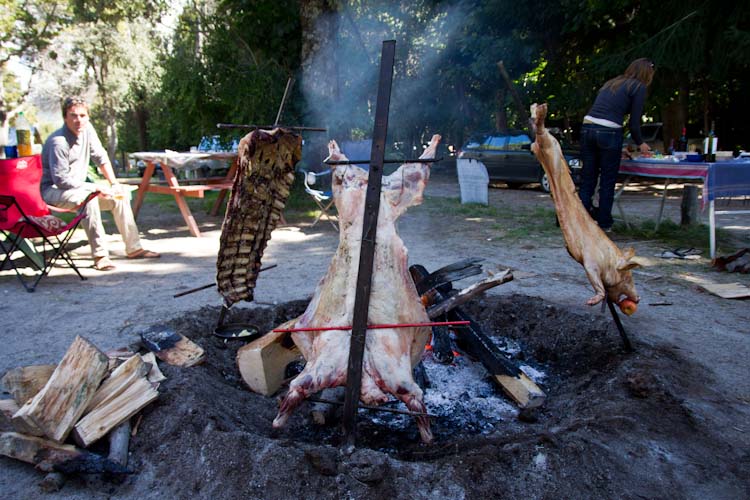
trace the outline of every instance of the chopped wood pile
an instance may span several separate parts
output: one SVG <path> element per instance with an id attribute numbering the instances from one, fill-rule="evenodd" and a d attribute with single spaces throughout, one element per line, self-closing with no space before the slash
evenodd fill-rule
<path id="1" fill-rule="evenodd" d="M 25 366 L 9 370 L 0 381 L 12 399 L 0 399 L 0 420 L 3 429 L 13 429 L 9 432 L 0 432 L 0 454 L 32 464 L 39 470 L 50 474 L 40 484 L 45 491 L 54 491 L 60 488 L 66 474 L 79 473 L 131 473 L 127 466 L 129 440 L 131 435 L 130 419 L 158 397 L 158 384 L 166 378 L 157 365 L 156 356 L 182 366 L 195 364 L 196 358 L 202 358 L 202 349 L 198 355 L 180 356 L 176 363 L 167 353 L 171 351 L 163 345 L 157 351 L 140 354 L 129 349 L 121 349 L 104 353 L 85 338 L 77 336 L 58 365 Z M 85 449 L 109 435 L 109 457 Z M 184 354 L 186 340 L 183 336 L 173 350 Z M 154 347 L 144 342 L 148 349 Z"/>

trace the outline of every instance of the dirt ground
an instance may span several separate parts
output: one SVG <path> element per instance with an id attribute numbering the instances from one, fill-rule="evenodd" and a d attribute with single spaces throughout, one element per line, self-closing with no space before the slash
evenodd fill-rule
<path id="1" fill-rule="evenodd" d="M 625 353 L 608 312 L 584 306 L 592 292 L 581 267 L 568 257 L 560 236 L 507 238 L 486 217 L 441 212 L 441 199 L 458 197 L 458 184 L 450 170 L 436 168 L 423 206 L 411 208 L 399 221 L 400 233 L 409 251 L 409 260 L 433 270 L 466 257 L 483 257 L 486 269 L 511 267 L 518 277 L 465 307 L 500 346 L 516 345 L 510 356 L 544 374 L 538 381 L 549 397 L 541 412 L 520 417 L 512 405 L 488 407 L 482 403 L 503 398 L 496 389 L 469 396 L 468 390 L 454 396 L 471 400 L 457 413 L 445 413 L 433 420 L 434 445 L 421 446 L 413 421 L 361 412 L 358 447 L 352 454 L 341 451 L 339 428 L 314 428 L 303 405 L 283 430 L 272 432 L 270 424 L 277 410 L 277 401 L 244 389 L 233 361 L 240 342 L 225 343 L 211 335 L 221 301 L 213 288 L 176 299 L 174 293 L 213 282 L 221 220 L 194 210 L 204 237 L 191 238 L 178 212 L 146 201 L 139 223 L 149 248 L 163 253 L 159 261 L 126 261 L 119 236 L 111 237 L 117 270 L 106 274 L 92 270 L 84 242 L 77 249 L 88 280 L 82 283 L 71 271 L 56 267 L 32 295 L 25 292 L 10 271 L 0 272 L 5 327 L 0 331 L 0 373 L 17 366 L 58 362 L 76 335 L 83 335 L 105 351 L 137 342 L 139 330 L 155 323 L 167 323 L 207 349 L 207 362 L 190 370 L 160 365 L 169 379 L 160 386 L 160 398 L 147 408 L 131 445 L 130 464 L 136 473 L 119 482 L 96 476 L 70 478 L 54 498 L 571 498 L 747 498 L 750 494 L 750 383 L 746 361 L 750 358 L 750 310 L 746 301 L 721 299 L 700 289 L 700 283 L 750 283 L 748 276 L 712 272 L 707 255 L 695 260 L 669 260 L 655 257 L 665 249 L 656 241 L 629 241 L 614 233 L 613 240 L 647 258 L 649 265 L 633 272 L 642 300 L 636 315 L 622 319 L 637 352 Z M 269 329 L 303 310 L 335 249 L 338 236 L 328 224 L 303 222 L 276 229 L 262 263 L 279 265 L 259 277 L 255 303 L 234 307 L 231 315 Z M 38 485 L 43 476 L 28 465 L 0 457 L 0 490 L 5 498 L 35 498 L 44 495 Z M 534 189 L 509 190 L 491 189 L 490 205 L 552 209 L 550 197 Z M 627 214 L 653 218 L 658 211 L 657 186 L 638 185 L 622 197 Z M 731 228 L 734 248 L 750 247 L 750 227 L 740 218 L 721 220 Z M 680 192 L 676 189 L 668 199 L 666 217 L 679 221 Z"/>

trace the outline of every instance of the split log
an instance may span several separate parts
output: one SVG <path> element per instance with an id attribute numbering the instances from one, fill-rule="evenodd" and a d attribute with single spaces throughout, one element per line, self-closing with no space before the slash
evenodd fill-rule
<path id="1" fill-rule="evenodd" d="M 6 399 L 4 400 L 0 400 L 0 413 L 3 421 L 2 425 L 3 429 L 11 428 L 15 431 L 23 434 L 36 435 L 41 434 L 41 430 L 35 426 L 29 426 L 23 419 L 13 419 L 13 416 L 20 408 L 14 399 Z"/>
<path id="2" fill-rule="evenodd" d="M 25 435 L 13 432 L 0 433 L 0 454 L 12 458 L 35 465 L 37 469 L 46 472 L 60 472 L 68 474 L 75 473 L 129 473 L 130 471 L 102 456 L 79 449 L 71 445 L 60 444 L 47 439 Z"/>
<path id="3" fill-rule="evenodd" d="M 287 365 L 302 358 L 301 353 L 292 340 L 290 333 L 277 332 L 271 331 L 262 337 L 240 348 L 237 354 L 237 362 L 240 373 L 244 381 L 252 391 L 265 395 L 273 394 L 279 389 L 286 378 L 285 374 Z M 282 325 L 278 329 L 291 328 L 296 320 L 292 320 Z"/>
<path id="4" fill-rule="evenodd" d="M 16 412 L 13 418 L 22 420 L 27 424 L 39 428 L 45 436 L 57 442 L 63 442 L 88 405 L 107 371 L 108 357 L 83 337 L 77 336 L 74 341 L 42 390 Z"/>
<path id="5" fill-rule="evenodd" d="M 204 351 L 201 347 L 191 341 L 182 335 L 170 328 L 162 325 L 156 325 L 141 333 L 141 339 L 148 350 L 154 352 L 157 357 L 167 363 L 175 366 L 188 367 L 201 363 L 205 360 Z"/>
<path id="6" fill-rule="evenodd" d="M 154 383 L 159 383 L 163 381 L 167 378 L 161 371 L 158 366 L 154 353 L 150 352 L 144 355 L 141 355 L 142 360 L 150 366 L 149 371 L 147 375 L 149 382 Z"/>
<path id="7" fill-rule="evenodd" d="M 44 386 L 50 378 L 56 367 L 55 365 L 34 365 L 30 366 L 16 368 L 9 370 L 3 377 L 1 381 L 3 385 L 13 397 L 20 407 L 22 406 L 37 394 Z"/>
<path id="8" fill-rule="evenodd" d="M 433 358 L 440 363 L 445 364 L 449 364 L 453 362 L 454 358 L 452 342 L 448 326 L 433 326 L 432 329 L 432 343 L 431 341 Z"/>
<path id="9" fill-rule="evenodd" d="M 136 354 L 131 357 L 115 369 L 107 379 L 105 379 L 90 401 L 85 410 L 84 414 L 88 413 L 100 406 L 107 404 L 117 397 L 129 387 L 138 379 L 146 376 L 150 367 L 144 362 L 140 356 Z"/>
<path id="10" fill-rule="evenodd" d="M 480 360 L 495 381 L 502 388 L 504 392 L 516 402 L 520 408 L 533 408 L 541 406 L 546 399 L 546 395 L 539 387 L 499 350 L 495 344 L 482 332 L 481 327 L 459 308 L 455 308 L 447 314 L 451 321 L 471 321 L 469 325 L 455 327 L 459 333 L 456 338 L 458 347 L 472 357 Z"/>
<path id="11" fill-rule="evenodd" d="M 144 377 L 135 380 L 134 382 L 116 397 L 100 405 L 79 421 L 74 428 L 73 435 L 76 442 L 83 447 L 87 447 L 105 435 L 115 427 L 132 417 L 148 404 L 158 397 L 158 390 Z"/>
<path id="12" fill-rule="evenodd" d="M 493 275 L 462 290 L 455 295 L 447 299 L 442 301 L 427 309 L 428 316 L 433 319 L 468 301 L 475 296 L 484 291 L 512 280 L 513 276 L 509 268 L 498 274 Z M 435 290 L 431 293 L 440 293 Z"/>

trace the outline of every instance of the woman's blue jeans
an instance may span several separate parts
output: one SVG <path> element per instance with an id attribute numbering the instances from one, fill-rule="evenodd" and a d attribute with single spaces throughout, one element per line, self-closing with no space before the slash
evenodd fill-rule
<path id="1" fill-rule="evenodd" d="M 596 188 L 597 180 L 601 177 L 599 184 L 599 205 L 597 219 L 599 226 L 603 228 L 609 228 L 613 225 L 612 208 L 614 200 L 614 191 L 621 158 L 621 153 L 623 141 L 623 132 L 621 128 L 610 128 L 593 124 L 583 124 L 581 134 L 581 158 L 583 162 L 579 195 L 585 208 L 590 212 L 592 207 L 592 199 Z"/>

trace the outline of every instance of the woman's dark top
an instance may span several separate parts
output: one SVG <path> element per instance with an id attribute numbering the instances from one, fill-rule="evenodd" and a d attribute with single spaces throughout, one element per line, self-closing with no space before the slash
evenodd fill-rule
<path id="1" fill-rule="evenodd" d="M 634 142 L 640 146 L 642 139 L 640 125 L 646 94 L 646 86 L 640 81 L 633 79 L 628 79 L 614 92 L 610 89 L 601 88 L 588 114 L 593 117 L 608 120 L 619 124 L 623 123 L 625 114 L 630 113 L 629 128 Z"/>

